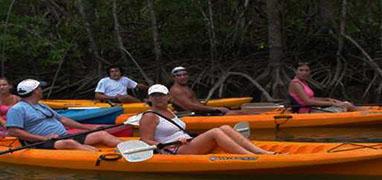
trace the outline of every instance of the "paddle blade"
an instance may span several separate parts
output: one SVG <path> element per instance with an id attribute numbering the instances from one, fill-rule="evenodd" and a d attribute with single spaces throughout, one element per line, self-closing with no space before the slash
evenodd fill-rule
<path id="1" fill-rule="evenodd" d="M 248 122 L 241 122 L 236 124 L 235 123 L 234 129 L 245 137 L 249 138 L 251 134 L 251 132 L 250 127 Z"/>
<path id="2" fill-rule="evenodd" d="M 156 148 L 147 144 L 142 141 L 138 140 L 130 140 L 132 141 L 127 141 L 119 143 L 117 146 L 117 148 L 121 154 L 124 158 L 126 160 L 129 162 L 140 162 L 149 159 L 153 156 L 153 149 L 155 149 Z"/>
<path id="3" fill-rule="evenodd" d="M 140 114 L 134 115 L 128 118 L 124 123 L 125 124 L 127 124 L 137 126 L 139 125 L 139 122 L 143 115 L 142 114 L 141 112 Z"/>

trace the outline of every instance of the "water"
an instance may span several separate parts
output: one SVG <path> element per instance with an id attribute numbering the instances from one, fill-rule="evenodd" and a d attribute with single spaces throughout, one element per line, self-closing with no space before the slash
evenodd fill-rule
<path id="1" fill-rule="evenodd" d="M 103 172 L 87 171 L 71 170 L 48 168 L 40 168 L 25 166 L 16 166 L 12 165 L 2 164 L 0 167 L 0 171 L 1 179 L 57 179 L 68 180 L 91 179 L 118 179 L 141 180 L 153 179 L 160 180 L 176 180 L 180 179 L 184 180 L 205 179 L 233 179 L 237 180 L 242 179 L 270 179 L 279 180 L 280 178 L 287 179 L 318 179 L 331 179 L 335 180 L 342 179 L 350 179 L 359 180 L 367 178 L 368 179 L 380 179 L 380 177 L 364 176 L 346 176 L 324 175 L 263 175 L 241 174 L 211 174 L 207 175 L 199 174 L 156 174 L 128 173 Z"/>
<path id="2" fill-rule="evenodd" d="M 196 174 L 175 174 L 133 173 L 105 172 L 60 169 L 50 168 L 45 168 L 26 166 L 17 166 L 9 164 L 0 164 L 0 179 L 70 179 L 127 179 L 138 180 L 145 179 L 168 180 L 182 179 L 186 180 L 190 179 L 275 179 L 279 180 L 280 178 L 285 179 L 366 179 L 381 179 L 381 177 L 359 176 L 345 176 L 323 175 L 277 175 L 271 174 L 267 175 L 239 174 L 230 175 L 224 174 L 214 174 L 210 175 Z M 277 131 L 272 129 L 268 130 L 253 130 L 251 139 L 264 140 L 293 141 L 298 141 L 337 142 L 382 142 L 382 132 L 380 127 L 371 126 L 373 127 L 358 127 L 336 128 L 301 128 L 281 129 Z"/>

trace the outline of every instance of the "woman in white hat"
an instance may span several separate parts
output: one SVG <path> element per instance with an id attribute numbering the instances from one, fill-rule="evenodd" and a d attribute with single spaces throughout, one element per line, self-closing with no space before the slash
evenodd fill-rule
<path id="1" fill-rule="evenodd" d="M 155 113 L 145 113 L 139 123 L 141 140 L 142 140 L 151 145 L 155 145 L 161 143 L 166 143 L 180 140 L 181 144 L 167 147 L 165 151 L 172 154 L 205 154 L 209 153 L 217 147 L 219 147 L 228 153 L 239 154 L 276 154 L 273 152 L 267 151 L 257 147 L 251 143 L 248 139 L 243 136 L 228 125 L 224 125 L 218 128 L 214 128 L 207 131 L 190 140 L 192 138 L 185 130 L 185 123 L 177 117 L 173 112 L 168 109 L 169 91 L 164 85 L 156 84 L 149 88 L 148 93 L 151 104 L 151 111 L 157 112 Z M 157 113 L 158 113 L 165 117 L 155 114 Z"/>

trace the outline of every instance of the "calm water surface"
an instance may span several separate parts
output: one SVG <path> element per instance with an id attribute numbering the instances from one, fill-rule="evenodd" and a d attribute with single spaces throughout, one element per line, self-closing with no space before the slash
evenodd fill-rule
<path id="1" fill-rule="evenodd" d="M 358 176 L 343 176 L 321 175 L 263 175 L 241 174 L 230 175 L 222 174 L 205 175 L 197 174 L 153 174 L 131 173 L 98 172 L 94 171 L 79 171 L 62 169 L 48 168 L 39 168 L 27 166 L 18 166 L 7 164 L 0 164 L 0 179 L 133 179 L 146 179 L 169 180 L 182 179 L 186 180 L 191 179 L 281 179 L 279 178 L 286 179 L 382 179 L 382 177 Z M 252 130 L 252 139 L 263 140 L 294 141 L 307 141 L 330 142 L 348 142 L 352 141 L 357 142 L 382 142 L 382 127 L 374 127 L 325 128 L 298 128 L 274 130 Z"/>

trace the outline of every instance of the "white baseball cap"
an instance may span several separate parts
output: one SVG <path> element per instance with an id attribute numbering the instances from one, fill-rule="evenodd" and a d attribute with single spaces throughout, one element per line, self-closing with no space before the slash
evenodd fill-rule
<path id="1" fill-rule="evenodd" d="M 42 86 L 46 86 L 46 82 L 39 81 L 32 79 L 26 79 L 22 81 L 17 85 L 17 93 L 20 95 L 25 95 L 31 92 L 37 88 L 37 87 Z"/>
<path id="2" fill-rule="evenodd" d="M 173 73 L 173 75 L 177 73 L 178 72 L 182 71 L 186 71 L 186 68 L 181 66 L 180 66 L 173 68 L 171 72 L 172 75 Z"/>
<path id="3" fill-rule="evenodd" d="M 152 85 L 148 90 L 148 95 L 150 95 L 154 93 L 159 93 L 166 94 L 166 96 L 169 92 L 168 88 L 163 85 L 159 84 L 154 84 L 156 85 Z"/>

